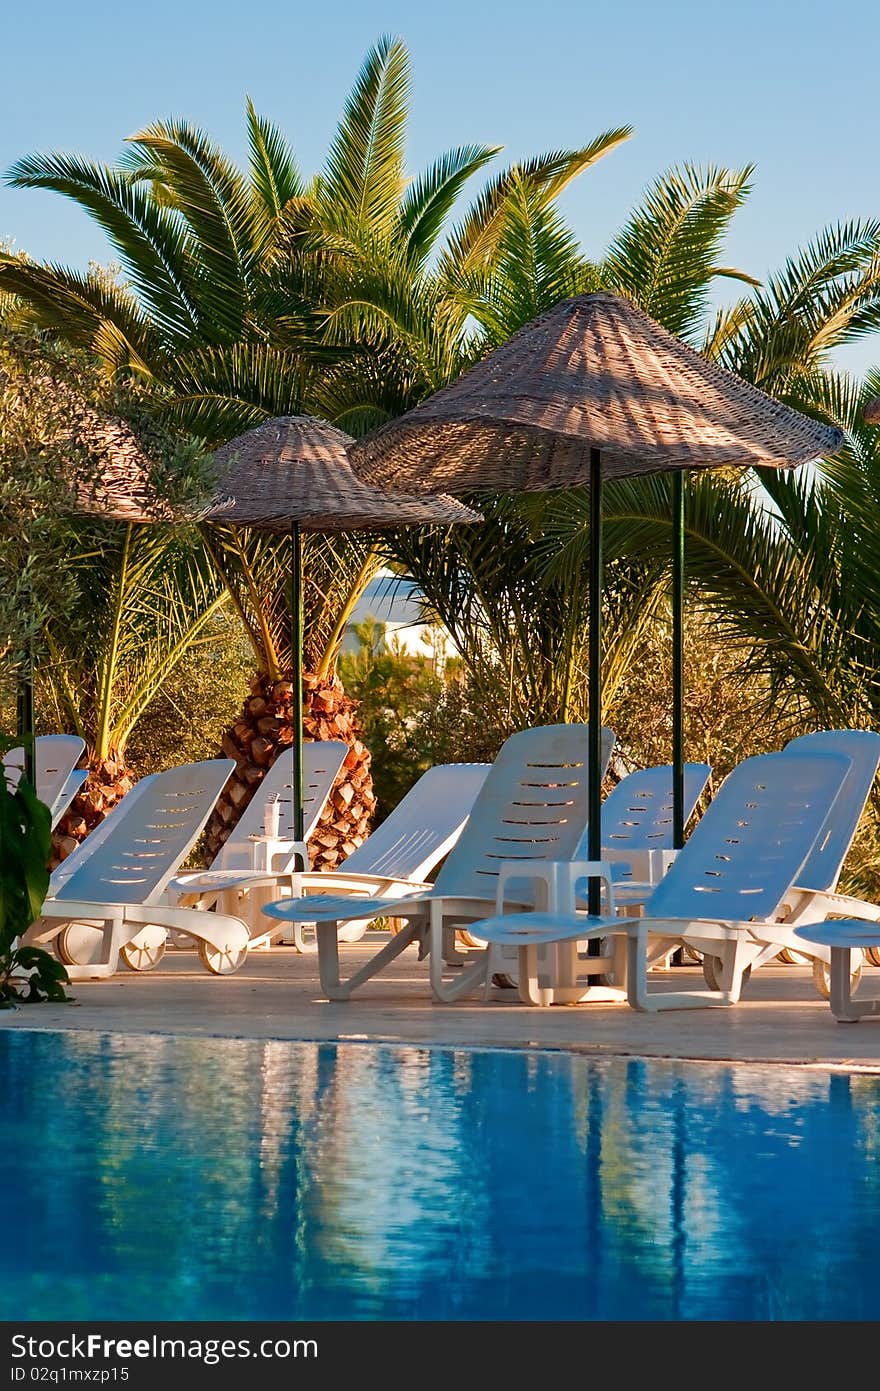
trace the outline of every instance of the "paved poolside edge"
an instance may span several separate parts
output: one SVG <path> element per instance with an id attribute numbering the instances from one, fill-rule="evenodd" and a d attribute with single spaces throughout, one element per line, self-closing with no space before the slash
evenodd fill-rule
<path id="1" fill-rule="evenodd" d="M 425 965 L 409 952 L 349 1002 L 332 1004 L 321 998 L 316 959 L 285 949 L 253 954 L 240 972 L 228 978 L 209 977 L 191 952 L 170 953 L 156 971 L 141 976 L 125 971 L 108 981 L 76 983 L 74 1005 L 30 1005 L 0 1013 L 0 1030 L 79 1031 L 94 1033 L 269 1041 L 368 1043 L 427 1047 L 502 1048 L 567 1051 L 591 1058 L 646 1057 L 707 1063 L 780 1064 L 880 1072 L 880 1025 L 868 1021 L 855 1025 L 837 1025 L 826 1002 L 816 994 L 807 967 L 772 966 L 755 973 L 742 1002 L 735 1007 L 641 1015 L 620 1004 L 589 1004 L 566 1008 L 530 1009 L 504 996 L 491 1002 L 465 1001 L 449 1006 L 431 1004 Z M 700 968 L 686 967 L 656 976 L 656 989 L 698 987 Z M 375 944 L 346 947 L 346 965 L 355 970 Z M 865 972 L 864 992 L 880 994 L 880 969 Z"/>

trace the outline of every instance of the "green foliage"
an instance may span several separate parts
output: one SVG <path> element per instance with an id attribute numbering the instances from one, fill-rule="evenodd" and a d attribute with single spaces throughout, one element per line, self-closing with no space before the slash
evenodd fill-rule
<path id="1" fill-rule="evenodd" d="M 231 614 L 221 611 L 211 619 L 206 634 L 209 639 L 204 646 L 193 647 L 164 679 L 133 730 L 127 749 L 126 761 L 133 774 L 140 777 L 184 763 L 198 761 L 216 756 L 222 735 L 231 725 L 241 709 L 242 696 L 253 670 L 252 654 L 239 625 Z"/>
<path id="2" fill-rule="evenodd" d="M 59 443 L 66 431 L 66 396 L 53 389 L 60 382 L 67 392 L 81 383 L 82 371 L 66 350 L 42 345 L 35 335 L 19 333 L 0 323 L 0 667 L 8 681 L 31 651 L 40 651 L 42 627 L 49 613 L 66 608 L 75 591 L 69 563 L 69 535 L 62 513 L 68 485 L 77 479 L 88 480 L 90 465 L 83 451 Z"/>
<path id="3" fill-rule="evenodd" d="M 61 727 L 80 731 L 98 760 L 123 751 L 137 723 L 184 655 L 214 642 L 211 623 L 226 602 L 224 589 L 197 540 L 182 528 L 95 523 L 78 525 L 71 567 L 79 582 L 77 602 L 65 611 L 53 612 L 45 624 L 45 638 Z"/>
<path id="4" fill-rule="evenodd" d="M 364 739 L 371 751 L 371 775 L 379 804 L 378 817 L 384 819 L 421 774 L 435 762 L 434 751 L 425 733 L 424 716 L 442 697 L 444 683 L 427 658 L 404 652 L 394 640 L 386 643 L 385 625 L 368 620 L 353 627 L 360 646 L 355 653 L 342 653 L 338 670 L 345 689 L 358 703 L 357 715 L 364 732 Z"/>
<path id="5" fill-rule="evenodd" d="M 338 668 L 344 686 L 358 703 L 358 714 L 372 757 L 371 770 L 379 805 L 379 820 L 384 819 L 419 777 L 429 768 L 441 763 L 466 761 L 491 762 L 509 733 L 520 726 L 500 707 L 497 683 L 490 679 L 481 685 L 455 657 L 440 664 L 434 659 L 404 651 L 395 637 L 386 642 L 385 625 L 369 619 L 353 628 L 360 645 L 355 653 L 344 652 Z"/>
<path id="6" fill-rule="evenodd" d="M 48 889 L 49 875 L 47 867 L 51 848 L 50 815 L 25 777 L 20 777 L 14 790 L 0 774 L 0 1009 L 13 1007 L 17 1002 L 30 1003 L 46 1000 L 57 1002 L 67 1000 L 64 986 L 68 979 L 64 966 L 41 948 L 17 945 L 18 940 L 38 917 Z"/>

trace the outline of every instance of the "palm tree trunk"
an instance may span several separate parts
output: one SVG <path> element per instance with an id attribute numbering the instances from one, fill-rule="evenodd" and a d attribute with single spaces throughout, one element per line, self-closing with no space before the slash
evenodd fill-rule
<path id="1" fill-rule="evenodd" d="M 308 842 L 313 869 L 333 869 L 366 839 L 375 807 L 369 753 L 361 738 L 362 731 L 356 716 L 356 704 L 346 694 L 337 675 L 325 677 L 306 672 L 303 677 L 304 733 L 305 740 L 342 740 L 350 749 L 319 823 Z M 292 673 L 277 681 L 262 673 L 253 677 L 250 692 L 237 719 L 222 737 L 220 755 L 234 759 L 237 765 L 208 823 L 206 830 L 206 857 L 210 863 L 222 847 L 274 761 L 292 745 Z"/>
<path id="2" fill-rule="evenodd" d="M 53 832 L 53 846 L 50 868 L 54 868 L 77 848 L 79 844 L 107 815 L 131 788 L 135 780 L 127 766 L 124 750 L 110 749 L 106 757 L 96 757 L 92 759 L 88 778 Z"/>

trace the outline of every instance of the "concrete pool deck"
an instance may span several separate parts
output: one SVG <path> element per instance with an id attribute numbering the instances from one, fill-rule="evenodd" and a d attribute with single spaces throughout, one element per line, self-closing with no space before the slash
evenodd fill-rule
<path id="1" fill-rule="evenodd" d="M 0 1029 L 78 1030 L 132 1034 L 176 1034 L 197 1037 L 376 1041 L 416 1044 L 565 1049 L 596 1056 L 643 1056 L 685 1059 L 839 1066 L 880 1072 L 880 1020 L 841 1026 L 813 987 L 808 967 L 768 966 L 755 973 L 740 1003 L 735 1007 L 671 1011 L 658 1015 L 639 1014 L 624 1004 L 596 1004 L 544 1009 L 524 1007 L 510 991 L 485 1004 L 477 998 L 448 1006 L 431 1003 L 426 967 L 412 948 L 347 1003 L 330 1003 L 321 999 L 316 956 L 298 954 L 291 948 L 273 947 L 271 951 L 253 953 L 238 974 L 223 978 L 207 975 L 194 952 L 170 950 L 156 971 L 138 975 L 123 968 L 111 981 L 78 982 L 70 988 L 74 1005 L 41 1004 L 0 1012 Z M 701 968 L 690 966 L 652 975 L 652 989 L 700 988 Z M 372 937 L 368 949 L 361 943 L 341 947 L 346 973 L 367 958 L 382 939 Z M 861 991 L 880 995 L 880 968 L 865 969 Z"/>

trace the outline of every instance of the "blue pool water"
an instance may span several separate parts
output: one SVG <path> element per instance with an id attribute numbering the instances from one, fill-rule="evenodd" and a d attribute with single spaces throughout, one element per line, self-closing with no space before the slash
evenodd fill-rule
<path id="1" fill-rule="evenodd" d="M 0 1319 L 252 1319 L 875 1320 L 880 1312 L 880 1078 L 779 1067 L 732 1067 L 639 1060 L 593 1061 L 565 1054 L 6 1032 L 0 1044 Z"/>

